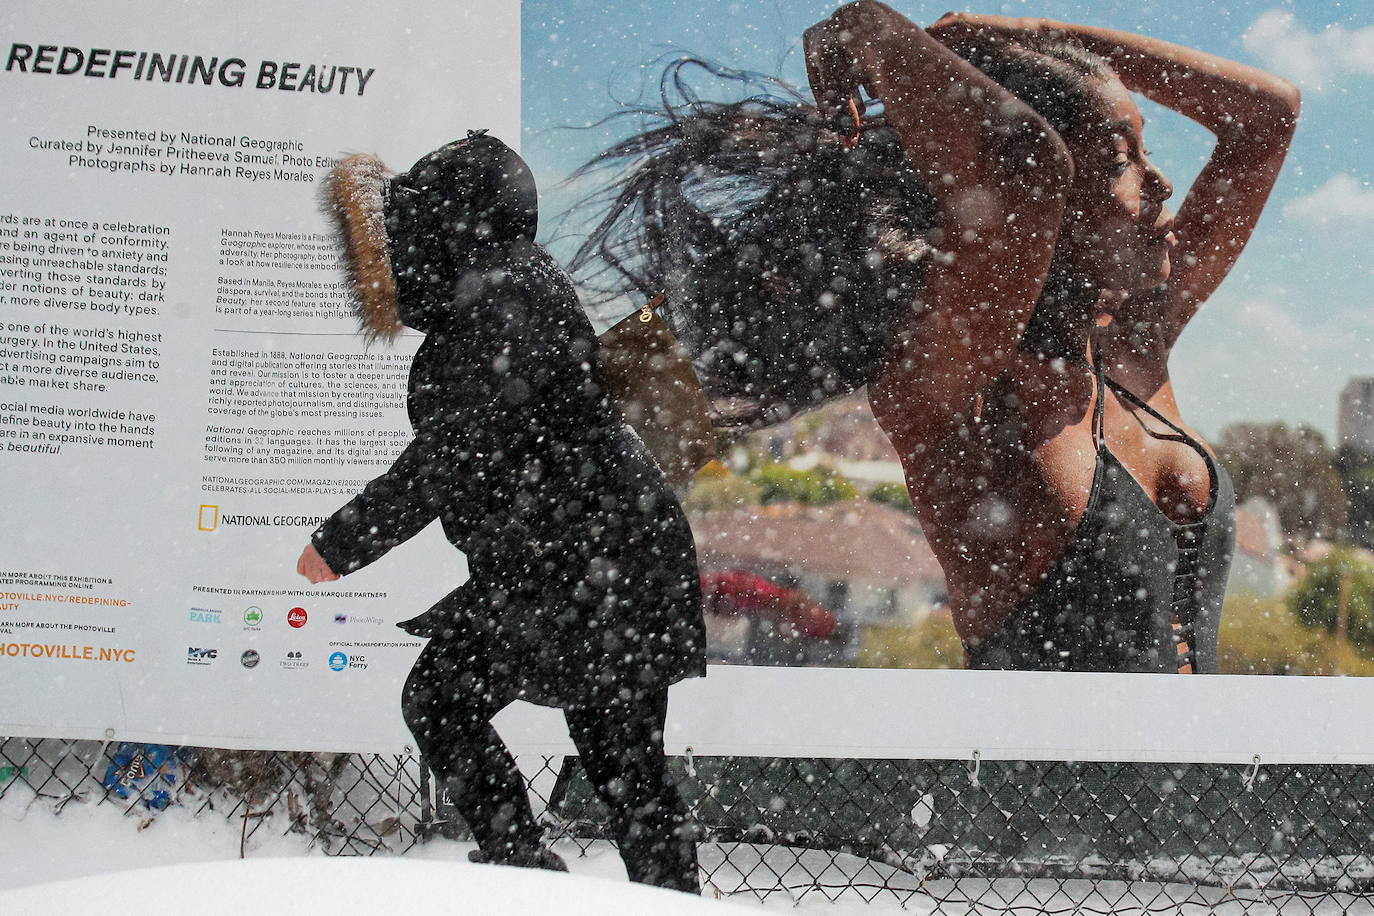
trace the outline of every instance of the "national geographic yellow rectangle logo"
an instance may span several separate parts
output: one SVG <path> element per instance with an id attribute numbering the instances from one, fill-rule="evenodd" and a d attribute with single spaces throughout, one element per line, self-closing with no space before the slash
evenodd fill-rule
<path id="1" fill-rule="evenodd" d="M 198 517 L 198 530 L 203 531 L 215 531 L 219 523 L 219 505 L 200 504 L 199 508 Z"/>

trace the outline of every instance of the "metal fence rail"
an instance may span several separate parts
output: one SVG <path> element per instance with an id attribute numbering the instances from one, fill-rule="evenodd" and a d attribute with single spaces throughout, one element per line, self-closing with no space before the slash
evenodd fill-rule
<path id="1" fill-rule="evenodd" d="M 1374 911 L 1374 767 L 1326 765 L 1246 767 L 1182 764 L 720 758 L 676 758 L 672 764 L 699 823 L 704 884 L 719 894 L 769 897 L 886 900 L 943 913 L 1321 913 Z M 26 796 L 59 812 L 72 803 L 113 805 L 142 822 L 175 805 L 237 824 L 243 851 L 260 831 L 295 832 L 334 855 L 401 854 L 436 834 L 463 839 L 465 832 L 416 758 L 372 755 L 223 751 L 46 739 L 0 738 L 0 798 Z M 603 836 L 605 813 L 572 757 L 521 758 L 551 839 L 575 843 L 583 850 Z"/>

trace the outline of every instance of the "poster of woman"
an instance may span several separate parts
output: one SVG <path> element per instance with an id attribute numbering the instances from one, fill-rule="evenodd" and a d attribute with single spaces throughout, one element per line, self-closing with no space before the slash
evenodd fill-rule
<path id="1" fill-rule="evenodd" d="M 1127 5 L 1051 4 L 1010 17 L 901 5 L 707 5 L 661 15 L 625 3 L 565 18 L 551 4 L 525 4 L 525 151 L 545 180 L 569 178 L 557 192 L 567 214 L 547 238 L 577 269 L 585 297 L 608 325 L 652 299 L 700 377 L 719 448 L 685 493 L 706 573 L 795 591 L 836 618 L 824 637 L 747 593 L 718 592 L 708 614 L 713 658 L 734 663 L 1251 674 L 1360 674 L 1374 669 L 1363 632 L 1371 578 L 1367 375 L 1371 322 L 1350 244 L 1363 194 L 1355 143 L 1325 140 L 1351 124 L 1344 93 L 1367 77 L 1343 50 L 1359 39 L 1321 5 L 1284 12 L 1259 4 L 1208 13 L 1214 22 Z"/>

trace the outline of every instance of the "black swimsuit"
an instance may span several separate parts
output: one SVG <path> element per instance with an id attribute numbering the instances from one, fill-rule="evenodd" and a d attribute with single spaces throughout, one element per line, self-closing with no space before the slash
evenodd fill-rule
<path id="1" fill-rule="evenodd" d="M 1093 429 L 1097 458 L 1092 488 L 1082 520 L 1065 550 L 1037 590 L 1016 606 L 1000 631 L 969 647 L 969 668 L 1175 673 L 1187 664 L 1197 673 L 1215 673 L 1219 620 L 1234 541 L 1235 495 L 1230 477 L 1197 440 L 1093 366 L 1097 387 Z M 1166 517 L 1106 445 L 1103 425 L 1105 387 L 1174 431 L 1150 434 L 1188 445 L 1204 459 L 1211 480 L 1207 512 L 1197 521 L 1179 524 Z M 1187 642 L 1189 652 L 1178 652 L 1178 643 Z"/>

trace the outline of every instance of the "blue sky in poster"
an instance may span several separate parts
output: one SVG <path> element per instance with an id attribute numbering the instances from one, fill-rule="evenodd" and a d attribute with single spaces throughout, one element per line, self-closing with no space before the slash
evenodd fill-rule
<path id="1" fill-rule="evenodd" d="M 1368 98 L 1374 87 L 1374 4 L 1361 0 L 1236 0 L 1210 5 L 1188 0 L 1045 0 L 992 3 L 972 9 L 1079 21 L 1148 33 L 1282 73 L 1304 88 L 1304 108 L 1293 150 L 1259 228 L 1234 272 L 1193 323 L 1175 351 L 1172 368 L 1183 413 L 1208 435 L 1237 420 L 1299 420 L 1334 435 L 1337 396 L 1349 375 L 1374 373 L 1374 158 L 1374 123 Z M 524 151 L 540 178 L 546 216 L 544 235 L 558 255 L 567 257 L 578 226 L 553 219 L 587 189 L 556 185 L 579 164 L 636 126 L 629 119 L 585 130 L 623 103 L 653 98 L 666 56 L 686 52 L 731 66 L 779 74 L 798 86 L 805 83 L 799 36 L 837 5 L 819 0 L 698 0 L 671 4 L 652 0 L 524 0 L 522 28 Z M 1175 205 L 1210 152 L 1210 134 L 1171 112 L 1143 103 L 1152 157 L 1176 184 Z M 916 0 L 891 0 L 890 4 L 919 23 L 932 22 L 951 6 Z"/>

